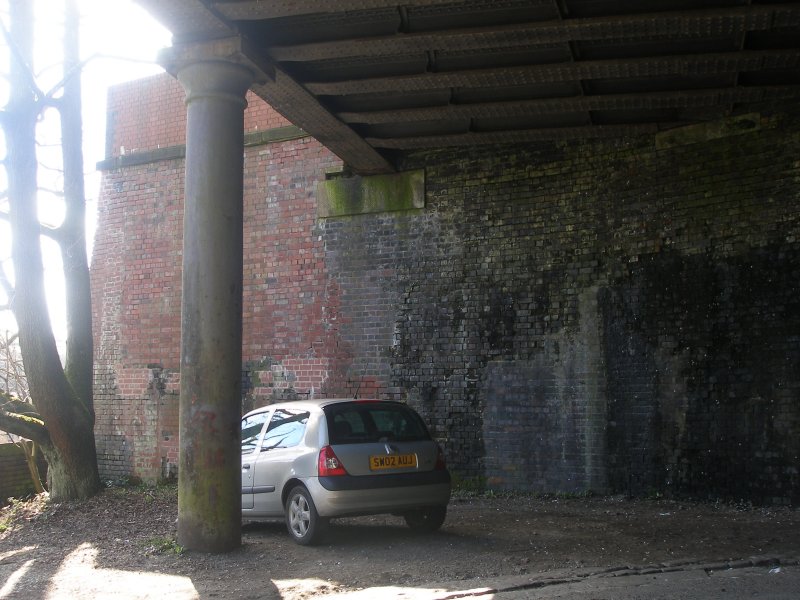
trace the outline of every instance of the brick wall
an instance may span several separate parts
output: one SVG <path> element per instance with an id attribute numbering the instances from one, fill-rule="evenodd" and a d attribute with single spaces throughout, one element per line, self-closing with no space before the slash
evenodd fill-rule
<path id="1" fill-rule="evenodd" d="M 398 274 L 383 296 L 398 308 L 391 383 L 425 412 L 448 441 L 450 458 L 463 471 L 486 476 L 492 485 L 517 489 L 578 491 L 588 489 L 630 493 L 672 492 L 694 496 L 744 498 L 767 503 L 797 502 L 799 496 L 800 416 L 798 367 L 800 363 L 800 247 L 799 126 L 797 115 L 764 113 L 747 133 L 706 140 L 703 131 L 687 132 L 687 143 L 670 144 L 653 137 L 623 142 L 556 143 L 495 154 L 477 151 L 426 153 L 410 159 L 407 167 L 427 166 L 427 210 L 390 225 L 397 233 L 390 244 Z M 353 234 L 341 235 L 341 253 L 355 241 L 365 257 L 380 250 L 362 234 L 369 225 L 352 226 Z M 370 237 L 392 236 L 388 226 Z"/>
<path id="2" fill-rule="evenodd" d="M 183 195 L 183 158 L 162 158 L 154 151 L 183 144 L 185 133 L 183 92 L 176 80 L 164 75 L 113 88 L 110 93 L 109 157 L 119 155 L 123 146 L 127 158 L 153 156 L 121 168 L 108 168 L 104 172 L 92 265 L 92 294 L 95 329 L 95 374 L 96 434 L 101 475 L 107 479 L 140 478 L 151 480 L 174 477 L 177 466 Z M 299 132 L 284 141 L 251 145 L 245 151 L 244 300 L 244 406 L 251 407 L 282 399 L 321 392 L 336 358 L 336 295 L 326 282 L 323 243 L 309 232 L 316 226 L 314 191 L 325 172 L 342 164 L 316 141 Z M 286 126 L 287 122 L 258 98 L 249 94 L 244 124 L 248 133 L 267 132 Z"/>
<path id="3" fill-rule="evenodd" d="M 185 95 L 181 84 L 174 78 L 164 73 L 152 77 L 125 83 L 110 88 L 107 103 L 106 158 L 110 158 L 140 152 L 185 144 L 186 112 L 184 102 Z M 247 95 L 248 108 L 245 117 L 245 133 L 286 126 L 290 123 L 250 91 Z"/>
<path id="4" fill-rule="evenodd" d="M 419 409 L 445 446 L 450 464 L 461 476 L 480 478 L 493 487 L 540 491 L 662 493 L 774 503 L 798 502 L 800 311 L 798 300 L 800 205 L 799 121 L 796 113 L 765 110 L 729 127 L 694 128 L 637 139 L 423 152 L 406 158 L 403 169 L 426 169 L 426 208 L 401 212 L 316 219 L 315 186 L 339 161 L 310 137 L 248 147 L 245 153 L 244 407 L 306 395 L 361 394 L 405 400 Z M 104 473 L 135 473 L 146 478 L 171 467 L 175 449 L 179 335 L 182 159 L 176 158 L 106 171 L 93 268 L 97 350 L 98 443 Z M 246 123 L 259 132 L 284 124 L 266 107 L 251 100 Z M 159 131 L 150 131 L 140 146 L 159 147 Z M 118 104 L 144 97 L 117 89 Z M 115 144 L 129 146 L 119 126 Z"/>
<path id="5" fill-rule="evenodd" d="M 9 498 L 21 498 L 36 492 L 32 481 L 23 450 L 14 443 L 0 443 L 0 506 L 4 506 Z M 45 478 L 47 471 L 47 466 L 40 454 L 39 467 L 41 476 Z"/>

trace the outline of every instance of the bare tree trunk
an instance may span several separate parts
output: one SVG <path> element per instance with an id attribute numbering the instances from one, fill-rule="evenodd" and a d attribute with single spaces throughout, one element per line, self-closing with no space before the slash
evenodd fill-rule
<path id="1" fill-rule="evenodd" d="M 91 323 L 84 315 L 90 312 L 88 274 L 83 278 L 77 263 L 86 259 L 83 235 L 83 189 L 71 190 L 74 205 L 69 209 L 62 248 L 68 247 L 64 260 L 70 306 L 70 338 L 75 328 L 83 328 L 77 343 L 68 340 L 68 350 L 75 350 L 77 358 L 68 357 L 66 373 L 61 364 L 52 330 L 46 301 L 37 204 L 37 161 L 35 139 L 35 124 L 44 100 L 33 83 L 33 3 L 29 0 L 10 0 L 11 36 L 17 47 L 17 59 L 11 61 L 11 95 L 8 112 L 13 116 L 6 123 L 8 154 L 9 201 L 12 234 L 12 256 L 15 274 L 15 294 L 12 306 L 19 328 L 19 340 L 31 396 L 34 405 L 46 424 L 52 446 L 42 448 L 49 465 L 50 494 L 55 499 L 76 499 L 89 497 L 100 489 L 94 434 L 94 413 L 91 392 Z M 68 0 L 66 8 L 69 34 L 65 36 L 65 46 L 73 60 L 77 55 L 77 19 L 74 2 Z M 68 107 L 66 120 L 72 127 L 63 142 L 76 143 L 74 118 L 80 131 L 80 98 L 69 100 L 66 88 L 61 102 Z M 65 149 L 65 154 L 80 155 L 82 149 L 78 146 Z M 81 159 L 77 166 L 80 179 L 83 175 Z M 76 306 L 83 298 L 86 307 Z M 69 167 L 74 174 L 75 163 Z"/>
<path id="2" fill-rule="evenodd" d="M 78 397 L 83 400 L 93 412 L 93 345 L 91 315 L 90 279 L 87 254 L 86 227 L 82 125 L 82 96 L 81 89 L 79 43 L 80 20 L 75 0 L 65 0 L 64 72 L 65 76 L 64 92 L 60 107 L 62 134 L 62 147 L 66 214 L 59 238 L 66 287 L 67 331 L 66 374 Z"/>

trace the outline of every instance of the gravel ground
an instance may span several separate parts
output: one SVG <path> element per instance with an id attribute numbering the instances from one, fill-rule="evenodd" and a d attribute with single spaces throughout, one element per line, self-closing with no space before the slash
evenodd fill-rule
<path id="1" fill-rule="evenodd" d="M 220 556 L 182 551 L 174 541 L 177 504 L 175 487 L 154 488 L 112 488 L 84 503 L 50 504 L 44 496 L 4 508 L 0 514 L 0 598 L 163 598 L 272 598 L 294 600 L 379 586 L 418 587 L 441 581 L 475 580 L 601 568 L 639 568 L 651 565 L 679 565 L 744 560 L 754 557 L 797 557 L 800 553 L 800 510 L 785 508 L 765 509 L 662 500 L 634 500 L 618 497 L 561 498 L 520 495 L 454 497 L 443 530 L 431 535 L 413 534 L 400 518 L 382 516 L 334 521 L 327 542 L 317 547 L 302 547 L 291 542 L 282 523 L 244 524 L 241 549 Z"/>

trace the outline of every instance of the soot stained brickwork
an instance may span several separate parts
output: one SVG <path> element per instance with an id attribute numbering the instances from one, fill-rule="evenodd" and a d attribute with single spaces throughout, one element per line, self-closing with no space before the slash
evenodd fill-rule
<path id="1" fill-rule="evenodd" d="M 460 470 L 486 476 L 493 486 L 550 491 L 672 492 L 694 496 L 742 498 L 771 503 L 798 501 L 798 383 L 795 375 L 800 359 L 798 328 L 798 141 L 796 116 L 763 116 L 758 132 L 657 150 L 653 138 L 617 143 L 556 144 L 536 150 L 519 148 L 502 155 L 472 152 L 426 154 L 429 211 L 440 215 L 434 232 L 428 215 L 405 227 L 430 241 L 423 252 L 407 252 L 404 312 L 398 322 L 400 351 L 393 361 L 393 375 L 411 400 L 427 411 L 447 437 L 451 455 L 461 459 Z M 460 370 L 453 376 L 445 360 L 455 354 Z M 471 438 L 477 420 L 483 440 Z"/>
<path id="2" fill-rule="evenodd" d="M 765 110 L 719 138 L 691 129 L 674 136 L 422 152 L 405 158 L 403 169 L 425 169 L 425 207 L 400 212 L 317 219 L 316 184 L 342 164 L 311 137 L 247 147 L 245 154 L 244 408 L 284 398 L 359 394 L 403 400 L 421 410 L 457 474 L 500 489 L 573 492 L 657 493 L 797 504 L 800 425 L 800 311 L 797 280 L 800 275 L 800 118 L 789 109 Z M 169 476 L 176 457 L 182 191 L 182 159 L 106 170 L 93 269 L 97 349 L 98 445 L 105 475 Z M 269 108 L 252 99 L 246 118 L 249 133 L 286 125 Z M 112 147 L 129 146 L 122 133 L 118 125 Z M 159 133 L 135 134 L 157 148 Z M 166 78 L 147 85 L 178 86 Z M 134 92 L 122 90 L 120 104 Z"/>
<path id="3" fill-rule="evenodd" d="M 798 384 L 796 375 L 800 360 L 800 297 L 797 289 L 798 247 L 784 242 L 749 250 L 745 254 L 717 262 L 704 255 L 684 257 L 672 252 L 642 261 L 629 280 L 619 282 L 603 304 L 611 332 L 607 349 L 610 380 L 616 382 L 609 399 L 616 464 L 616 487 L 624 486 L 677 489 L 698 496 L 727 494 L 766 503 L 779 502 L 786 492 L 795 503 L 797 499 L 798 413 Z M 624 330 L 611 324 L 620 322 L 633 324 Z M 630 362 L 638 364 L 631 378 Z"/>

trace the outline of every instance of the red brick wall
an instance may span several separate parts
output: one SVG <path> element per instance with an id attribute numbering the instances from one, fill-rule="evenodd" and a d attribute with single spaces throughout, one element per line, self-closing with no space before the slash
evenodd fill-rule
<path id="1" fill-rule="evenodd" d="M 178 81 L 165 74 L 145 79 L 121 84 L 110 89 L 108 94 L 107 111 L 106 157 L 109 158 L 162 147 L 181 145 L 185 143 L 185 121 L 184 94 Z"/>
<path id="2" fill-rule="evenodd" d="M 315 187 L 326 169 L 334 165 L 337 160 L 313 138 L 306 138 L 262 147 L 246 154 L 245 169 L 245 209 L 244 322 L 252 326 L 244 330 L 244 360 L 259 360 L 267 348 L 276 359 L 296 355 L 310 360 L 319 355 L 319 347 L 330 336 L 330 330 L 324 326 L 333 307 L 326 305 L 324 247 L 318 237 L 312 236 L 316 225 Z M 264 318 L 271 313 L 272 319 Z"/>
<path id="3" fill-rule="evenodd" d="M 150 480 L 173 475 L 177 457 L 183 195 L 183 159 L 169 159 L 104 171 L 92 266 L 92 284 L 96 355 L 95 382 L 98 451 L 102 475 L 113 480 L 134 476 Z M 337 344 L 337 293 L 326 281 L 323 246 L 317 234 L 315 187 L 326 171 L 341 164 L 338 159 L 311 137 L 246 148 L 244 178 L 244 361 L 248 404 L 264 404 L 271 398 L 320 392 L 326 385 L 332 364 L 340 364 L 344 346 Z M 165 75 L 113 87 L 109 95 L 109 156 L 127 156 L 184 144 L 185 115 L 183 90 L 177 81 Z M 246 133 L 287 126 L 288 122 L 251 93 L 245 115 Z"/>
<path id="4" fill-rule="evenodd" d="M 107 108 L 108 114 L 106 148 L 106 159 L 159 148 L 184 145 L 185 141 L 186 112 L 184 102 L 185 96 L 181 84 L 167 73 L 155 76 L 118 85 L 109 90 Z M 245 134 L 290 125 L 288 121 L 252 92 L 247 92 L 248 107 L 245 114 Z"/>

